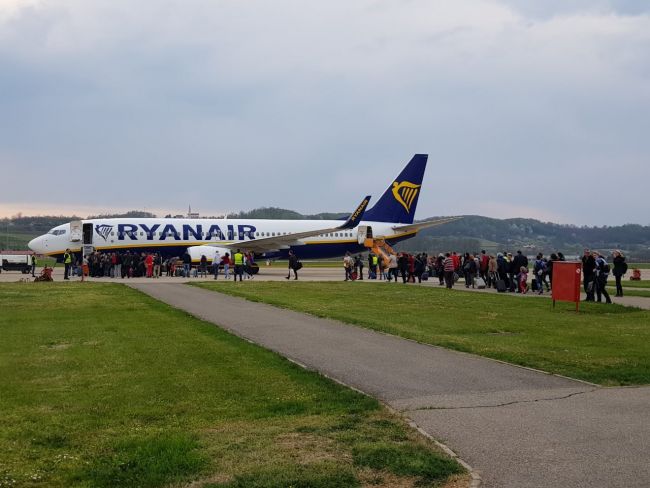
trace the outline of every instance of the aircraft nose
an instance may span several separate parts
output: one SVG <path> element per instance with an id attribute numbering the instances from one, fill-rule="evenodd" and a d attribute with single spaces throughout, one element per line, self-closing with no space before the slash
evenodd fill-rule
<path id="1" fill-rule="evenodd" d="M 43 246 L 43 236 L 39 236 L 31 240 L 28 244 L 29 249 L 41 255 L 44 251 Z"/>

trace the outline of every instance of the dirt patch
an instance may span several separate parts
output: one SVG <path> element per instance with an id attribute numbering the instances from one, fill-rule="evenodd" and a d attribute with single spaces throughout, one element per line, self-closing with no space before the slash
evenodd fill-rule
<path id="1" fill-rule="evenodd" d="M 69 348 L 73 345 L 72 344 L 66 343 L 62 343 L 58 344 L 49 344 L 41 346 L 43 348 L 51 350 L 64 350 Z"/>
<path id="2" fill-rule="evenodd" d="M 315 434 L 293 432 L 276 437 L 276 444 L 279 448 L 288 453 L 290 457 L 294 459 L 301 464 L 308 464 L 320 461 L 349 459 L 349 455 L 347 455 L 338 450 L 334 441 L 325 437 L 314 435 Z"/>

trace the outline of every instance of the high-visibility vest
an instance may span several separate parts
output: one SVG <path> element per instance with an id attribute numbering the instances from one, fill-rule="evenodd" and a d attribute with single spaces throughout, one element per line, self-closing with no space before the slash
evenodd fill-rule
<path id="1" fill-rule="evenodd" d="M 235 253 L 234 258 L 234 264 L 237 265 L 243 265 L 243 263 L 244 257 L 242 253 Z"/>
<path id="2" fill-rule="evenodd" d="M 65 253 L 64 256 L 64 264 L 70 264 L 72 260 L 71 254 L 69 253 Z"/>
<path id="3" fill-rule="evenodd" d="M 372 258 L 372 262 L 373 266 L 376 266 L 378 263 L 378 258 L 377 256 L 373 256 Z"/>

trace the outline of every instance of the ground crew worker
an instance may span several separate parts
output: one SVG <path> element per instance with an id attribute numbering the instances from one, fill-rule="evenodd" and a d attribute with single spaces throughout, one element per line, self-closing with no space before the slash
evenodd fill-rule
<path id="1" fill-rule="evenodd" d="M 71 249 L 66 249 L 66 250 L 63 257 L 64 269 L 64 280 L 69 280 L 69 275 L 72 262 L 72 254 L 70 250 Z"/>
<path id="2" fill-rule="evenodd" d="M 369 279 L 377 279 L 377 269 L 379 262 L 378 256 L 376 254 L 372 253 L 369 256 L 370 265 L 369 268 Z"/>
<path id="3" fill-rule="evenodd" d="M 35 277 L 35 272 L 37 264 L 37 261 L 34 253 L 31 256 L 31 267 L 32 277 Z"/>
<path id="4" fill-rule="evenodd" d="M 240 281 L 243 281 L 244 256 L 241 252 L 241 249 L 237 249 L 237 252 L 233 255 L 234 261 L 235 272 L 234 281 L 236 281 L 238 276 Z"/>

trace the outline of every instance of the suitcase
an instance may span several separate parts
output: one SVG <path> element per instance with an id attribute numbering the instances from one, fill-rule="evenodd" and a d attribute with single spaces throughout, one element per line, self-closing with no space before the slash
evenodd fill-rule
<path id="1" fill-rule="evenodd" d="M 484 281 L 483 278 L 479 277 L 475 279 L 475 286 L 479 289 L 485 289 L 486 287 L 485 279 Z"/>
<path id="2" fill-rule="evenodd" d="M 426 272 L 424 272 L 421 276 L 421 280 L 423 281 L 427 281 L 429 278 L 429 274 Z"/>
<path id="3" fill-rule="evenodd" d="M 531 282 L 531 290 L 536 291 L 538 291 L 538 283 L 537 279 L 533 278 Z"/>
<path id="4" fill-rule="evenodd" d="M 357 272 L 355 271 L 353 271 L 350 275 L 351 279 L 353 280 L 357 280 L 358 276 Z"/>
<path id="5" fill-rule="evenodd" d="M 501 293 L 505 293 L 506 291 L 507 290 L 505 281 L 501 279 L 500 279 L 496 281 L 496 286 L 497 292 Z"/>
<path id="6" fill-rule="evenodd" d="M 376 272 L 372 271 L 370 271 L 369 274 L 368 278 L 371 279 L 377 279 L 377 277 Z"/>

